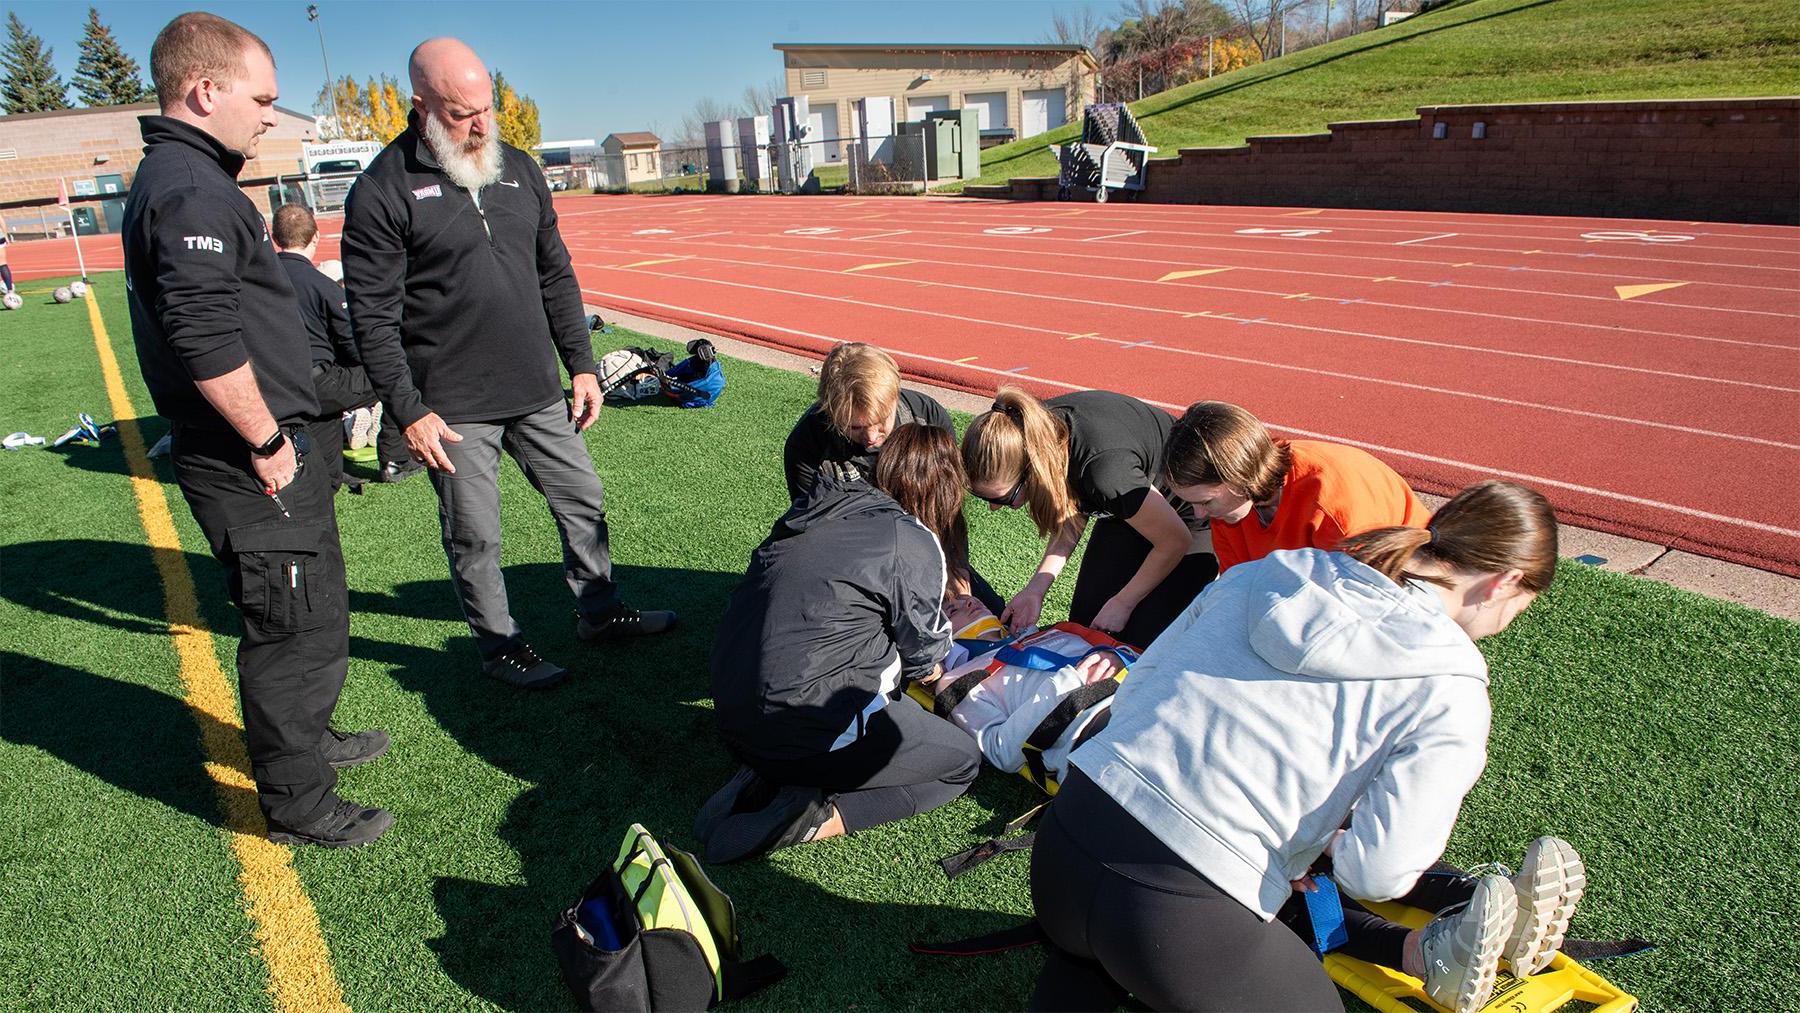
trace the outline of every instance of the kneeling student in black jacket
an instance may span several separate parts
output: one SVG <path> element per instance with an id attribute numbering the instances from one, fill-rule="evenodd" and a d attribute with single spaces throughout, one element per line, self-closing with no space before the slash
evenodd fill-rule
<path id="1" fill-rule="evenodd" d="M 752 556 L 748 574 L 730 598 L 711 659 L 717 724 L 726 746 L 745 766 L 702 807 L 694 828 L 709 861 L 724 862 L 879 825 L 937 808 L 961 795 L 979 772 L 979 753 L 970 737 L 898 692 L 904 680 L 934 675 L 949 647 L 952 634 L 941 609 L 948 574 L 944 553 L 933 533 L 883 492 L 863 483 L 824 476 L 786 512 Z"/>

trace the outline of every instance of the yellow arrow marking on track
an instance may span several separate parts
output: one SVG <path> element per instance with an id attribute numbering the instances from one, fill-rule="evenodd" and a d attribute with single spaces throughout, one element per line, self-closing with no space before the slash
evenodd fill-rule
<path id="1" fill-rule="evenodd" d="M 1620 300 L 1630 300 L 1649 294 L 1686 286 L 1688 282 L 1676 282 L 1674 283 L 1661 283 L 1615 286 L 1615 290 Z"/>
<path id="2" fill-rule="evenodd" d="M 1454 264 L 1451 266 L 1460 268 L 1462 267 L 1473 266 L 1475 262 L 1463 262 L 1461 263 Z"/>
<path id="3" fill-rule="evenodd" d="M 1375 282 L 1383 282 L 1397 280 L 1397 276 L 1385 276 L 1383 277 L 1377 277 L 1370 279 Z"/>
<path id="4" fill-rule="evenodd" d="M 844 269 L 843 273 L 852 273 L 888 267 L 899 266 L 915 263 L 914 261 L 897 261 L 893 262 L 878 262 L 859 265 Z"/>
<path id="5" fill-rule="evenodd" d="M 974 361 L 979 357 L 975 356 L 970 356 L 968 357 L 952 360 L 954 364 L 966 364 Z"/>
<path id="6" fill-rule="evenodd" d="M 1100 332 L 1086 332 L 1088 333 L 1074 334 L 1066 336 L 1065 340 L 1076 340 L 1086 338 L 1097 337 Z"/>
<path id="7" fill-rule="evenodd" d="M 636 262 L 624 265 L 619 265 L 619 269 L 642 267 L 677 262 L 691 258 L 685 257 L 673 257 L 669 258 L 655 259 Z"/>
<path id="8" fill-rule="evenodd" d="M 1192 270 L 1168 272 L 1156 281 L 1163 282 L 1219 273 L 1230 270 L 1230 267 Z"/>
<path id="9" fill-rule="evenodd" d="M 1323 209 L 1314 209 L 1285 213 L 1279 216 L 1283 217 L 1310 216 L 1318 215 L 1323 213 Z"/>

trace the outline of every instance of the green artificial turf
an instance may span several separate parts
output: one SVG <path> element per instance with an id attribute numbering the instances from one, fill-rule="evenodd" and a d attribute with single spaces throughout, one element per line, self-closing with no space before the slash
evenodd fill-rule
<path id="1" fill-rule="evenodd" d="M 1800 93 L 1800 4 L 1793 0 L 1463 0 L 1393 24 L 1147 97 L 1131 105 L 1150 143 L 1169 158 L 1185 147 L 1241 145 L 1250 136 L 1320 132 L 1331 122 L 1412 117 L 1420 106 L 1451 104 L 1772 96 Z M 1054 176 L 1058 167 L 1047 146 L 1075 140 L 1082 129 L 1080 122 L 984 151 L 981 177 L 943 187 L 953 191 L 971 183 L 994 184 L 1019 176 Z"/>
<path id="2" fill-rule="evenodd" d="M 343 774 L 343 794 L 396 811 L 397 827 L 374 846 L 352 852 L 295 851 L 347 1000 L 356 1009 L 568 1008 L 547 943 L 550 920 L 612 856 L 623 829 L 634 820 L 685 846 L 693 812 L 734 767 L 710 733 L 707 666 L 711 631 L 748 555 L 785 504 L 778 455 L 788 426 L 810 399 L 811 378 L 728 360 L 729 388 L 715 409 L 609 408 L 588 438 L 607 488 L 618 577 L 634 604 L 680 609 L 680 629 L 658 640 L 595 649 L 577 643 L 553 523 L 513 465 L 503 471 L 505 563 L 515 612 L 540 652 L 573 668 L 573 682 L 549 694 L 521 694 L 482 677 L 447 578 L 426 479 L 338 498 L 352 601 L 352 665 L 337 724 L 388 728 L 396 744 L 384 760 Z M 1596 966 L 1655 1009 L 1783 1009 L 1796 964 L 1795 833 L 1800 626 L 1641 580 L 1566 563 L 1556 585 L 1503 636 L 1489 642 L 1495 717 L 1489 769 L 1470 797 L 1447 857 L 1461 863 L 1510 858 L 1536 833 L 1563 834 L 1588 856 L 1592 883 L 1574 932 L 1593 939 L 1638 934 L 1662 944 L 1654 953 Z M 266 1008 L 265 980 L 162 623 L 161 597 L 116 440 L 99 447 L 0 453 L 0 673 L 0 919 L 0 1008 Z M 713 871 L 736 901 L 748 951 L 778 954 L 792 974 L 743 1009 L 1019 1008 L 1039 962 L 1034 952 L 964 960 L 911 956 L 905 942 L 962 937 L 1006 926 L 1028 915 L 1027 855 L 1008 855 L 947 884 L 935 859 L 978 840 L 977 826 L 1035 803 L 1023 780 L 988 771 L 964 800 L 907 822 Z M 83 307 L 48 305 L 48 283 L 29 283 L 26 310 L 0 315 L 0 428 L 57 436 L 82 408 L 109 417 Z M 1002 590 L 1019 586 L 1041 548 L 1022 514 L 972 511 L 976 563 Z M 172 485 L 165 488 L 228 673 L 235 620 L 196 528 Z M 96 290 L 138 411 L 152 410 L 135 368 L 120 276 L 106 275 Z M 606 347 L 659 342 L 622 330 L 599 338 Z M 1053 619 L 1067 610 L 1066 579 L 1045 611 Z M 167 427 L 146 417 L 148 441 Z"/>

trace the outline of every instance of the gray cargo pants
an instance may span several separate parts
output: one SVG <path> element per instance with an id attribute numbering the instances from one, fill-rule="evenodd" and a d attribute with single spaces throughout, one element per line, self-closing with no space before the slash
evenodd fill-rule
<path id="1" fill-rule="evenodd" d="M 563 549 L 565 576 L 581 615 L 595 620 L 617 601 L 617 588 L 612 580 L 603 487 L 581 435 L 576 432 L 563 400 L 526 416 L 498 423 L 459 422 L 450 425 L 463 441 L 441 443 L 456 472 L 429 471 L 439 499 L 443 542 L 460 603 L 485 661 L 522 642 L 522 631 L 512 617 L 501 569 L 501 535 L 498 479 L 500 450 L 504 447 L 531 483 L 545 498 L 559 530 Z"/>

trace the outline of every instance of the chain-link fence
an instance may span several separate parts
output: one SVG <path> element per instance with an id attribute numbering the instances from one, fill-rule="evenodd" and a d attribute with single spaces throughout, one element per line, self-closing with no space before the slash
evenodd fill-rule
<path id="1" fill-rule="evenodd" d="M 871 139 L 867 142 L 853 141 L 847 143 L 848 182 L 846 191 L 856 194 L 884 195 L 921 193 L 927 188 L 925 135 L 920 132 Z"/>

